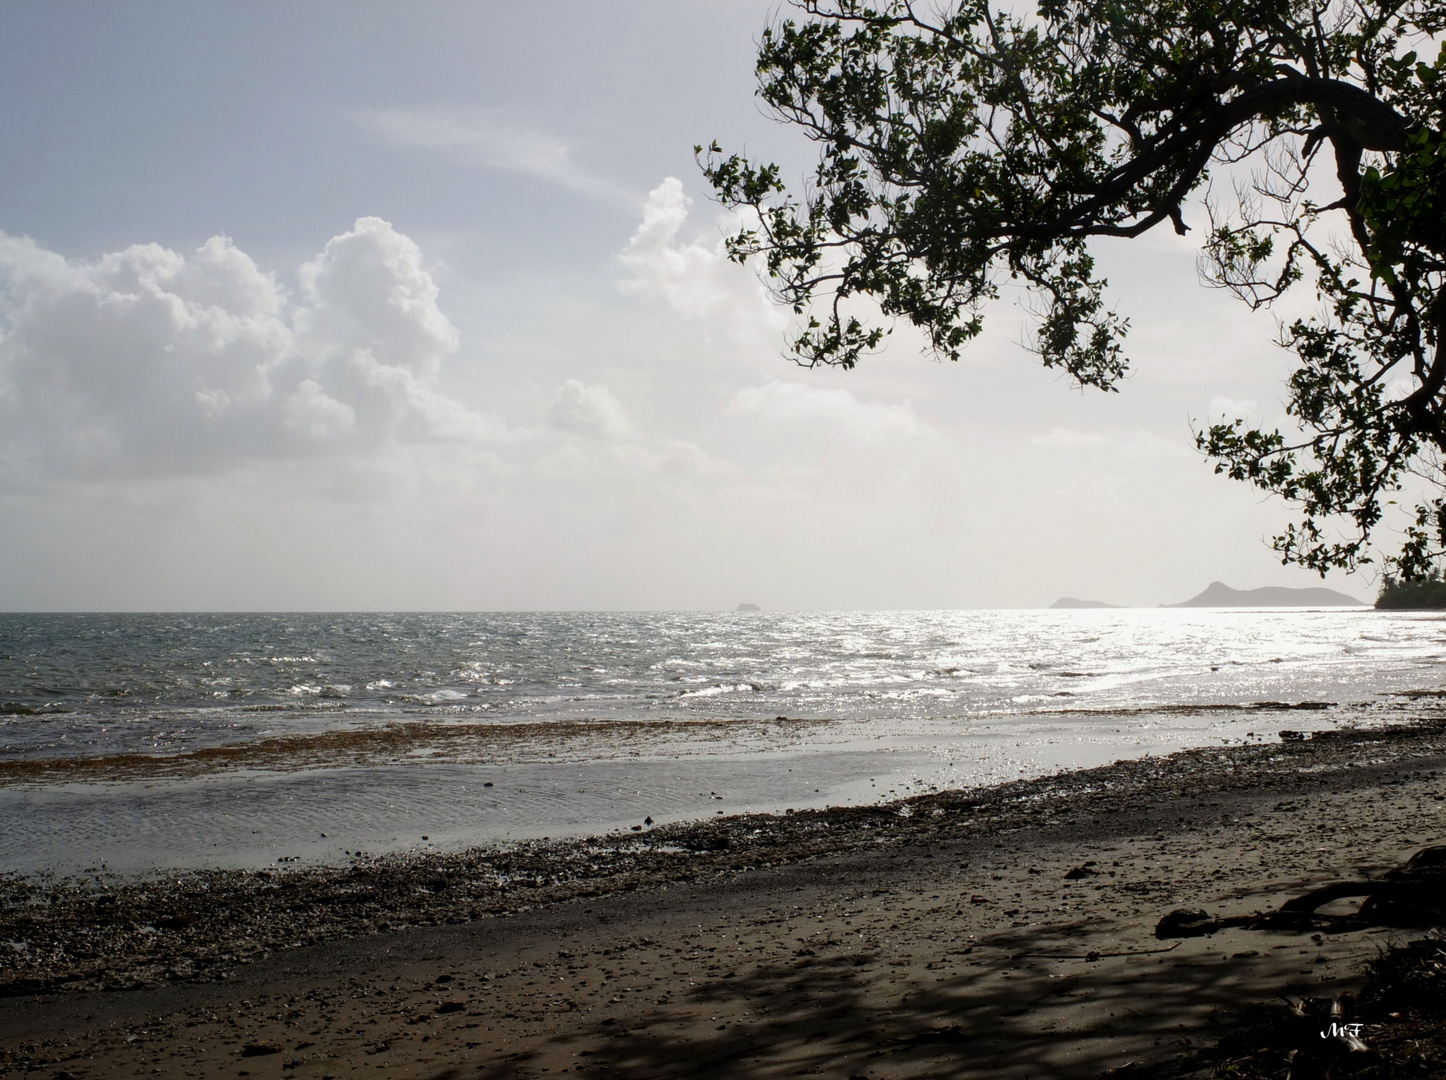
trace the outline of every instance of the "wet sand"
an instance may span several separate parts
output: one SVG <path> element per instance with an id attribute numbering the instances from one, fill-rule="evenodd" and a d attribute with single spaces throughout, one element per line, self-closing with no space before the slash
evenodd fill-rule
<path id="1" fill-rule="evenodd" d="M 1157 1061 L 1229 1032 L 1233 1008 L 1281 995 L 1329 996 L 1358 983 L 1362 964 L 1401 931 L 1316 935 L 1234 929 L 1173 944 L 1152 936 L 1162 914 L 1183 905 L 1227 916 L 1268 909 L 1324 881 L 1382 872 L 1446 834 L 1446 727 L 1435 719 L 1388 730 L 1332 733 L 1278 744 L 1192 751 L 978 791 L 940 793 L 889 805 L 731 818 L 566 843 L 526 843 L 495 851 L 357 860 L 349 867 L 273 873 L 212 872 L 145 884 L 5 880 L 0 935 L 0 1069 L 56 1077 L 164 1076 L 341 1077 L 356 1075 L 515 1078 L 547 1075 L 772 1077 L 1093 1076 L 1127 1064 Z"/>

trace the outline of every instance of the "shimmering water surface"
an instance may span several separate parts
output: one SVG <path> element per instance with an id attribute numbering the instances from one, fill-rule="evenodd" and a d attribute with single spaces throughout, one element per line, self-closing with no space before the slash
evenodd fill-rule
<path id="1" fill-rule="evenodd" d="M 339 858 L 351 850 L 586 832 L 654 819 L 873 799 L 945 785 L 978 783 L 1196 745 L 1407 715 L 1445 682 L 1446 622 L 1440 615 L 1363 610 L 1154 610 L 831 613 L 631 613 L 196 615 L 0 615 L 0 866 L 251 864 L 285 858 Z"/>

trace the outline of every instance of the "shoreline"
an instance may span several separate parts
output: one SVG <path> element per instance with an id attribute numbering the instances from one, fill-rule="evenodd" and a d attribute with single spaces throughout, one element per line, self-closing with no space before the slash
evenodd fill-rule
<path id="1" fill-rule="evenodd" d="M 385 1054 L 395 1075 L 437 1075 L 445 1063 L 502 1078 L 613 1062 L 621 1075 L 666 1075 L 676 1062 L 714 1054 L 718 1075 L 783 1075 L 804 1058 L 829 1076 L 1006 1075 L 1009 1068 L 1104 1069 L 1206 1037 L 1222 1010 L 1296 986 L 1347 986 L 1382 935 L 1297 935 L 1238 930 L 1186 941 L 1160 956 L 1152 927 L 1173 906 L 1204 906 L 1217 915 L 1266 910 L 1321 881 L 1381 872 L 1446 832 L 1438 773 L 1446 763 L 1446 720 L 1434 716 L 1413 724 L 1325 732 L 1276 744 L 1197 749 L 981 789 L 935 793 L 892 803 L 739 817 L 561 842 L 530 842 L 453 854 L 363 858 L 344 868 L 192 872 L 166 884 L 117 883 L 106 892 L 38 877 L 0 879 L 0 941 L 25 942 L 0 954 L 0 992 L 9 1000 L 0 1028 L 0 1066 L 55 1065 L 78 1077 L 110 1075 L 144 1058 L 159 1075 L 184 1075 L 179 1037 L 123 1041 L 126 1024 L 188 1025 L 187 1034 L 218 1066 L 255 1075 L 323 1077 Z M 243 1040 L 219 1015 L 281 994 L 298 1003 L 296 1021 L 257 1021 Z M 762 1032 L 769 1049 L 745 1069 L 729 1030 Z M 630 979 L 653 988 L 597 995 L 649 961 L 676 969 Z M 75 1025 L 64 1054 L 43 1047 L 46 1036 Z M 862 1023 L 894 1032 L 850 1046 Z M 377 987 L 366 1000 L 351 994 L 349 980 Z M 849 1069 L 882 1046 L 887 1053 L 864 1069 Z"/>
<path id="2" fill-rule="evenodd" d="M 700 819 L 579 837 L 525 839 L 448 852 L 357 853 L 348 863 L 255 869 L 159 869 L 151 873 L 60 877 L 47 871 L 0 874 L 0 939 L 28 943 L 14 958 L 0 951 L 0 998 L 25 993 L 126 988 L 214 977 L 269 951 L 393 930 L 509 915 L 547 905 L 836 856 L 878 845 L 912 845 L 954 838 L 983 826 L 1000 835 L 1031 828 L 1075 826 L 1116 799 L 1149 799 L 1188 782 L 1199 792 L 1250 785 L 1257 772 L 1270 785 L 1274 765 L 1346 746 L 1400 747 L 1438 736 L 1446 740 L 1446 716 L 1406 724 L 1297 733 L 1277 744 L 1195 748 L 987 786 L 931 793 L 883 802 Z M 60 950 L 73 959 L 90 950 L 78 940 L 98 931 L 112 934 L 106 954 L 33 976 L 52 966 L 32 959 Z M 240 926 L 267 925 L 259 940 L 248 930 L 239 937 L 249 945 L 227 948 Z M 161 952 L 190 962 L 162 967 L 146 959 Z M 307 926 L 291 926 L 286 916 L 305 912 Z M 15 914 L 40 903 L 43 919 Z M 225 919 L 205 911 L 224 908 Z"/>
<path id="3" fill-rule="evenodd" d="M 938 721 L 901 730 L 873 730 L 848 721 L 790 720 L 662 725 L 666 729 L 712 732 L 690 742 L 657 744 L 655 725 L 621 725 L 633 741 L 617 741 L 618 724 L 526 725 L 495 731 L 484 725 L 411 726 L 319 733 L 171 754 L 54 758 L 0 762 L 0 865 L 13 872 L 171 876 L 202 870 L 246 870 L 349 865 L 353 853 L 457 852 L 549 837 L 581 839 L 643 822 L 690 823 L 706 818 L 871 805 L 926 793 L 967 790 L 1202 746 L 1274 743 L 1273 727 L 1286 723 L 1307 732 L 1386 724 L 1433 711 L 1433 704 L 1404 693 L 1364 704 L 1257 702 L 1250 705 L 1165 706 L 1124 712 L 1052 710 L 1015 717 L 1007 723 Z"/>

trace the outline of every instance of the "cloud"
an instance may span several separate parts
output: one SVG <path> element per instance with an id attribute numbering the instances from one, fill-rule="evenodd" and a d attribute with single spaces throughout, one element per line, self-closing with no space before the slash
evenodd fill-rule
<path id="1" fill-rule="evenodd" d="M 663 302 L 684 317 L 703 321 L 710 332 L 753 354 L 762 350 L 771 360 L 784 344 L 783 332 L 789 324 L 752 272 L 728 260 L 721 235 L 709 240 L 680 241 L 691 203 L 677 177 L 667 177 L 646 198 L 641 223 L 617 259 L 630 275 L 620 283 L 624 292 Z M 736 232 L 738 218 L 725 214 L 719 233 Z"/>
<path id="2" fill-rule="evenodd" d="M 576 379 L 568 379 L 562 384 L 554 398 L 549 411 L 549 423 L 555 430 L 608 441 L 625 440 L 635 435 L 635 430 L 622 405 L 604 385 L 589 386 Z"/>
<path id="3" fill-rule="evenodd" d="M 353 121 L 385 144 L 433 151 L 464 167 L 506 170 L 548 181 L 593 199 L 634 209 L 637 204 L 637 195 L 587 171 L 573 160 L 571 145 L 558 137 L 531 128 L 500 108 L 440 108 L 423 109 L 393 109 L 354 114 Z"/>
<path id="4" fill-rule="evenodd" d="M 1167 439 L 1143 430 L 1128 435 L 1117 432 L 1085 432 L 1057 426 L 1046 435 L 1032 437 L 1029 441 L 1035 447 L 1076 452 L 1088 449 L 1096 449 L 1110 453 L 1150 460 L 1165 457 L 1193 458 L 1197 456 L 1193 449 L 1179 442 Z"/>
<path id="5" fill-rule="evenodd" d="M 1216 395 L 1210 402 L 1208 408 L 1209 415 L 1213 417 L 1225 416 L 1231 418 L 1244 417 L 1258 413 L 1258 403 L 1252 399 L 1235 400 L 1222 395 Z"/>
<path id="6" fill-rule="evenodd" d="M 892 516 L 896 525 L 907 518 L 920 528 L 934 528 L 928 521 L 965 513 L 968 473 L 949 437 L 917 416 L 909 403 L 864 402 L 848 390 L 777 380 L 738 391 L 726 407 L 725 416 L 745 422 L 749 471 L 731 498 L 739 506 L 755 502 L 777 515 L 785 505 L 789 517 L 821 516 L 837 526 L 848 517 Z"/>
<path id="7" fill-rule="evenodd" d="M 728 412 L 734 415 L 751 417 L 771 423 L 793 425 L 820 424 L 841 432 L 852 438 L 875 442 L 902 439 L 936 440 L 939 434 L 917 418 L 910 406 L 863 402 L 847 389 L 819 389 L 801 383 L 775 380 L 763 386 L 746 388 L 736 393 L 728 406 Z"/>
<path id="8" fill-rule="evenodd" d="M 694 442 L 672 438 L 647 439 L 633 422 L 620 401 L 604 386 L 567 378 L 555 393 L 547 415 L 550 431 L 564 437 L 541 440 L 542 456 L 536 460 L 537 476 L 552 480 L 585 479 L 593 488 L 591 496 L 607 496 L 608 489 L 597 482 L 603 476 L 628 484 L 680 481 L 687 485 L 699 479 L 735 476 L 737 469 L 731 462 L 715 457 Z M 655 488 L 653 493 L 665 499 L 672 497 Z"/>
<path id="9" fill-rule="evenodd" d="M 1034 446 L 1073 450 L 1088 447 L 1101 447 L 1109 445 L 1110 440 L 1104 435 L 1098 432 L 1084 432 L 1057 426 L 1046 435 L 1033 437 L 1030 441 Z"/>
<path id="10" fill-rule="evenodd" d="M 10 471 L 64 477 L 195 474 L 259 460 L 295 460 L 362 453 L 394 443 L 485 439 L 497 434 L 498 424 L 444 395 L 435 384 L 444 359 L 458 348 L 458 334 L 437 305 L 438 291 L 415 244 L 379 218 L 361 218 L 300 270 L 300 293 L 294 297 L 224 235 L 211 238 L 188 258 L 156 244 L 137 245 L 90 262 L 66 260 L 29 239 L 0 233 L 0 453 Z"/>
<path id="11" fill-rule="evenodd" d="M 297 313 L 301 331 L 314 347 L 331 352 L 361 349 L 385 354 L 389 363 L 424 379 L 436 377 L 443 357 L 458 347 L 458 333 L 437 305 L 439 290 L 424 266 L 419 247 L 378 217 L 359 218 L 353 230 L 330 240 L 319 257 L 301 267 L 302 288 L 310 305 Z"/>

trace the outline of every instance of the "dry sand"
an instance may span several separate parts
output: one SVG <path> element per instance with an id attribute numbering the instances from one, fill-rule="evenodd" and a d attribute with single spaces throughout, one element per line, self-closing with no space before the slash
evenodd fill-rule
<path id="1" fill-rule="evenodd" d="M 350 869 L 268 879 L 243 873 L 109 891 L 109 902 L 59 886 L 11 881 L 0 936 L 27 942 L 0 966 L 0 1069 L 49 1077 L 534 1077 L 561 1074 L 636 1077 L 1074 1077 L 1164 1059 L 1229 1032 L 1233 1008 L 1279 995 L 1330 996 L 1357 983 L 1364 963 L 1401 931 L 1316 935 L 1234 929 L 1176 943 L 1155 940 L 1152 928 L 1167 910 L 1186 905 L 1226 916 L 1267 909 L 1326 880 L 1383 872 L 1444 835 L 1446 728 L 1435 719 L 1407 728 L 1335 734 L 1274 745 L 1199 751 L 977 792 L 943 793 L 888 806 L 723 821 L 595 841 L 410 861 L 365 861 Z M 348 909 L 340 895 L 371 897 Z"/>

